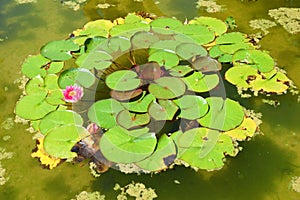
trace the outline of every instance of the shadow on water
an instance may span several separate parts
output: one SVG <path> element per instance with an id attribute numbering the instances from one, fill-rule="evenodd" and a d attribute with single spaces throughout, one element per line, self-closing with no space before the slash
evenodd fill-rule
<path id="1" fill-rule="evenodd" d="M 244 150 L 238 154 L 237 158 L 229 158 L 223 169 L 219 171 L 209 172 L 199 171 L 198 173 L 190 169 L 180 167 L 155 175 L 143 175 L 139 176 L 133 175 L 125 175 L 115 170 L 111 170 L 107 173 L 102 175 L 100 179 L 95 180 L 92 184 L 92 190 L 97 190 L 107 195 L 108 199 L 114 199 L 115 197 L 111 190 L 116 182 L 123 186 L 133 181 L 138 182 L 142 181 L 149 187 L 155 188 L 156 192 L 160 199 L 186 199 L 187 195 L 191 199 L 212 199 L 217 200 L 221 199 L 226 200 L 237 200 L 242 198 L 244 200 L 263 199 L 266 195 L 274 197 L 273 199 L 277 199 L 276 191 L 277 187 L 276 182 L 282 178 L 287 173 L 291 173 L 295 170 L 295 166 L 291 165 L 294 156 L 275 145 L 273 142 L 265 137 L 261 136 L 250 142 L 244 144 Z M 180 184 L 175 184 L 174 180 L 180 181 Z"/>

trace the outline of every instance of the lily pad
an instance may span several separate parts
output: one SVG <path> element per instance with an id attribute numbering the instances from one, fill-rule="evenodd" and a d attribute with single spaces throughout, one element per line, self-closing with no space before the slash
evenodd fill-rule
<path id="1" fill-rule="evenodd" d="M 229 131 L 223 133 L 228 135 L 235 140 L 242 141 L 246 140 L 247 137 L 253 137 L 256 131 L 257 127 L 255 121 L 250 118 L 244 118 L 244 119 L 241 125 L 236 128 Z"/>
<path id="2" fill-rule="evenodd" d="M 220 169 L 224 164 L 223 160 L 226 154 L 233 155 L 235 149 L 232 141 L 230 137 L 226 134 L 222 134 L 217 131 L 204 128 L 195 128 L 187 131 L 178 138 L 178 142 L 179 152 L 183 152 L 179 159 L 184 161 L 191 165 L 192 167 L 196 167 L 201 169 L 212 170 Z"/>
<path id="3" fill-rule="evenodd" d="M 40 76 L 39 75 L 31 79 L 27 82 L 25 86 L 25 90 L 27 95 L 31 95 L 46 96 L 48 92 L 47 91 L 45 88 L 45 86 L 44 79 Z"/>
<path id="4" fill-rule="evenodd" d="M 219 19 L 211 17 L 201 16 L 203 17 L 198 17 L 190 21 L 189 20 L 189 24 L 198 24 L 206 26 L 210 29 L 214 31 L 217 36 L 219 36 L 226 32 L 227 31 L 227 27 L 226 23 Z"/>
<path id="5" fill-rule="evenodd" d="M 133 90 L 139 87 L 141 83 L 141 81 L 138 77 L 137 79 L 137 73 L 131 70 L 118 70 L 120 71 L 116 71 L 111 74 L 107 76 L 105 82 L 108 87 L 113 90 L 122 91 L 128 91 Z"/>
<path id="6" fill-rule="evenodd" d="M 123 127 L 127 129 L 128 129 L 132 128 L 137 127 L 148 124 L 150 121 L 150 117 L 147 113 L 143 114 L 130 113 L 128 110 L 123 110 L 117 115 L 117 119 L 116 119 L 118 124 Z"/>
<path id="7" fill-rule="evenodd" d="M 199 56 L 201 57 L 197 57 L 193 62 L 192 60 L 192 66 L 195 70 L 203 72 L 213 72 L 220 71 L 222 67 L 221 63 L 217 60 L 214 59 L 209 56 Z"/>
<path id="8" fill-rule="evenodd" d="M 107 39 L 106 37 L 96 36 L 92 38 L 88 38 L 85 42 L 84 44 L 86 49 L 85 51 L 88 53 L 94 50 L 96 50 L 94 51 L 100 50 L 100 49 L 102 45 Z"/>
<path id="9" fill-rule="evenodd" d="M 138 96 L 142 94 L 143 92 L 143 90 L 141 89 L 135 89 L 137 90 L 127 91 L 118 91 L 112 90 L 110 93 L 111 97 L 115 99 L 120 101 L 124 101 L 129 100 Z"/>
<path id="10" fill-rule="evenodd" d="M 118 163 L 132 163 L 140 161 L 144 159 L 152 154 L 156 146 L 157 141 L 156 137 L 154 133 L 148 133 L 149 128 L 138 129 L 130 131 L 127 130 L 118 126 L 117 126 L 108 130 L 102 137 L 99 144 L 101 151 L 106 158 L 110 161 Z"/>
<path id="11" fill-rule="evenodd" d="M 163 77 L 155 80 L 155 83 L 150 84 L 148 88 L 149 92 L 159 99 L 172 99 L 180 96 L 183 95 L 186 89 L 186 87 L 183 81 L 178 78 L 172 77 Z"/>
<path id="12" fill-rule="evenodd" d="M 207 44 L 213 41 L 215 37 L 214 31 L 210 30 L 205 26 L 204 26 L 197 24 L 189 24 L 176 28 L 176 31 L 178 31 L 177 35 L 175 36 L 175 40 L 182 41 L 188 41 L 191 39 L 192 39 L 194 44 L 195 42 L 200 45 Z"/>
<path id="13" fill-rule="evenodd" d="M 106 40 L 99 45 L 98 48 L 99 48 L 110 54 L 117 52 L 124 52 L 128 51 L 131 46 L 131 43 L 129 39 L 125 37 L 121 36 L 114 36 L 116 37 L 111 37 Z"/>
<path id="14" fill-rule="evenodd" d="M 254 78 L 258 75 L 257 73 L 257 69 L 254 68 L 250 66 L 235 66 L 228 69 L 225 74 L 225 79 L 229 82 L 239 87 L 248 88 L 250 88 L 251 87 L 249 83 L 248 84 L 249 80 L 250 80 Z"/>
<path id="15" fill-rule="evenodd" d="M 143 22 L 137 22 L 139 23 L 134 23 L 120 24 L 116 26 L 112 27 L 112 29 L 110 31 L 110 35 L 114 37 L 115 36 L 122 36 L 128 38 L 132 37 L 136 32 L 143 31 L 149 31 L 150 29 L 150 25 Z"/>
<path id="16" fill-rule="evenodd" d="M 69 124 L 77 125 L 82 126 L 83 124 L 83 120 L 81 116 L 77 113 L 73 111 L 69 110 L 58 110 L 48 114 L 40 121 L 39 126 L 39 130 L 44 136 L 50 130 L 54 128 Z"/>
<path id="17" fill-rule="evenodd" d="M 253 90 L 256 91 L 261 91 L 269 93 L 275 93 L 279 94 L 283 93 L 289 88 L 288 83 L 289 85 L 289 80 L 286 76 L 286 75 L 280 72 L 278 72 L 268 79 L 262 78 L 258 78 L 250 82 L 250 84 Z"/>
<path id="18" fill-rule="evenodd" d="M 150 23 L 151 29 L 151 30 L 157 33 L 162 34 L 173 34 L 175 29 L 179 27 L 183 26 L 182 22 L 181 22 L 178 20 L 171 18 L 159 18 L 154 20 Z"/>
<path id="19" fill-rule="evenodd" d="M 163 66 L 167 69 L 171 68 L 179 64 L 179 59 L 175 52 L 162 50 L 158 50 L 151 54 L 148 59 L 149 62 L 154 61 L 158 63 L 159 65 Z"/>
<path id="20" fill-rule="evenodd" d="M 64 66 L 64 62 L 51 62 L 50 64 L 45 66 L 45 71 L 46 69 L 47 74 L 53 74 L 58 73 L 62 70 Z"/>
<path id="21" fill-rule="evenodd" d="M 72 68 L 62 72 L 59 78 L 58 83 L 61 88 L 66 88 L 66 86 L 74 85 L 76 84 L 86 88 L 88 88 L 93 85 L 95 81 L 95 77 L 93 73 L 92 74 L 89 70 L 82 68 Z"/>
<path id="22" fill-rule="evenodd" d="M 47 114 L 53 111 L 57 108 L 57 106 L 49 105 L 51 104 L 47 103 L 44 96 L 34 95 L 28 95 L 30 96 L 25 96 L 16 104 L 15 111 L 18 116 L 24 119 L 33 120 L 41 119 L 42 118 Z"/>
<path id="23" fill-rule="evenodd" d="M 55 89 L 50 91 L 49 90 L 46 100 L 46 102 L 52 105 L 58 105 L 63 104 L 66 102 L 64 101 L 63 100 L 64 97 L 61 89 Z"/>
<path id="24" fill-rule="evenodd" d="M 167 71 L 171 74 L 169 75 L 171 75 L 175 77 L 182 77 L 189 73 L 193 71 L 193 69 L 188 65 L 180 65 L 173 67 Z"/>
<path id="25" fill-rule="evenodd" d="M 89 52 L 84 54 L 83 54 L 77 58 L 75 62 L 78 66 L 82 68 L 91 69 L 95 68 L 99 70 L 102 70 L 108 68 L 112 63 L 112 59 L 113 57 L 111 55 L 104 51 L 98 50 L 93 50 Z"/>
<path id="26" fill-rule="evenodd" d="M 201 96 L 189 95 L 185 95 L 180 98 L 173 101 L 179 106 L 181 112 L 180 112 L 179 116 L 180 118 L 184 118 L 190 120 L 194 120 L 203 117 L 208 111 L 208 104 L 206 100 L 202 97 Z"/>
<path id="27" fill-rule="evenodd" d="M 223 131 L 227 131 L 232 129 L 235 128 L 241 124 L 244 118 L 244 112 L 242 106 L 237 102 L 227 98 L 226 100 L 220 97 L 210 97 L 206 99 L 209 105 L 209 110 L 207 114 L 203 117 L 198 120 L 199 123 L 203 126 L 213 129 L 215 129 Z"/>
<path id="28" fill-rule="evenodd" d="M 261 72 L 268 72 L 272 70 L 274 68 L 275 64 L 275 63 L 271 56 L 267 53 L 263 51 L 257 50 L 241 50 L 237 52 L 233 55 L 234 65 L 248 65 L 254 68 L 259 70 Z"/>
<path id="29" fill-rule="evenodd" d="M 52 41 L 48 43 L 41 48 L 40 52 L 44 57 L 48 58 L 53 61 L 64 61 L 69 59 L 72 58 L 71 51 L 75 51 L 79 50 L 79 45 L 75 44 L 73 41 L 67 40 L 60 40 L 56 41 Z"/>
<path id="30" fill-rule="evenodd" d="M 177 150 L 173 140 L 166 135 L 165 134 L 160 137 L 158 141 L 156 151 L 155 149 L 154 153 L 144 160 L 141 161 L 136 163 L 135 164 L 139 167 L 145 170 L 150 171 L 160 171 L 168 168 L 174 161 L 177 155 Z"/>
<path id="31" fill-rule="evenodd" d="M 149 53 L 150 55 L 156 52 L 157 51 L 163 51 L 170 52 L 175 54 L 176 48 L 180 43 L 181 45 L 181 42 L 174 40 L 161 40 L 151 45 L 149 49 Z"/>
<path id="32" fill-rule="evenodd" d="M 27 57 L 23 64 L 22 63 L 22 68 L 21 70 L 23 74 L 30 78 L 32 78 L 38 75 L 43 76 L 45 76 L 47 73 L 44 67 L 44 66 L 50 62 L 50 60 L 46 58 L 39 54 L 40 55 L 35 55 Z"/>
<path id="33" fill-rule="evenodd" d="M 102 36 L 107 37 L 110 29 L 115 25 L 109 20 L 99 19 L 101 20 L 97 20 L 89 22 L 84 25 L 83 29 L 79 31 L 76 35 L 84 35 L 89 37 Z"/>
<path id="34" fill-rule="evenodd" d="M 159 40 L 158 36 L 150 32 L 138 32 L 131 37 L 131 42 L 135 50 L 136 49 L 145 48 L 149 48 L 149 46 L 159 41 Z"/>
<path id="35" fill-rule="evenodd" d="M 131 102 L 126 103 L 122 103 L 123 106 L 127 109 L 133 112 L 138 112 L 140 113 L 147 112 L 149 106 L 151 102 L 152 102 L 156 99 L 155 98 L 152 94 L 146 94 L 148 95 L 143 95 L 139 100 Z"/>
<path id="36" fill-rule="evenodd" d="M 216 43 L 218 46 L 218 47 L 223 53 L 232 54 L 239 50 L 244 49 L 253 49 L 253 48 L 252 44 L 248 42 L 243 34 L 239 32 L 230 32 L 232 33 L 227 33 L 222 35 L 216 39 Z"/>
<path id="37" fill-rule="evenodd" d="M 116 117 L 119 112 L 125 109 L 124 108 L 118 101 L 117 101 L 113 99 L 104 99 L 106 100 L 102 100 L 98 101 L 91 106 L 88 111 L 88 116 L 91 121 L 95 123 L 99 126 L 103 128 L 107 128 L 108 129 L 114 127 L 116 124 Z"/>
<path id="38" fill-rule="evenodd" d="M 73 152 L 71 152 L 72 147 L 79 141 L 90 134 L 85 128 L 81 126 L 73 125 L 67 124 L 69 125 L 60 126 L 56 128 L 52 129 L 48 133 L 45 137 L 44 142 L 44 148 L 45 150 L 48 154 L 57 158 L 65 159 L 70 158 L 74 158 L 77 154 Z"/>
<path id="39" fill-rule="evenodd" d="M 178 109 L 178 108 L 174 102 L 170 100 L 159 100 L 158 103 L 154 102 L 151 103 L 149 107 L 149 111 L 150 116 L 156 120 L 164 120 L 162 121 L 168 120 L 172 120 L 174 117 Z"/>
<path id="40" fill-rule="evenodd" d="M 202 47 L 202 46 L 195 43 L 185 43 L 181 44 L 176 47 L 176 51 L 177 55 L 178 55 L 183 59 L 188 60 L 196 56 L 206 56 L 207 54 L 207 53 L 206 49 Z"/>
<path id="41" fill-rule="evenodd" d="M 218 85 L 219 81 L 219 78 L 217 74 L 204 75 L 200 72 L 194 72 L 193 74 L 187 77 L 181 79 L 187 84 L 188 90 L 201 93 L 202 92 L 207 92 L 214 88 Z"/>

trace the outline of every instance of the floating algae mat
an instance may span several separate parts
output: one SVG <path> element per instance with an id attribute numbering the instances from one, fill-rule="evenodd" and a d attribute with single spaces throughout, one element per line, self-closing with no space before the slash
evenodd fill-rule
<path id="1" fill-rule="evenodd" d="M 25 87 L 25 94 L 16 105 L 15 112 L 20 117 L 30 121 L 33 128 L 39 132 L 37 150 L 33 155 L 39 158 L 42 164 L 51 169 L 66 160 L 87 159 L 95 165 L 98 172 L 104 172 L 112 167 L 124 171 L 124 164 L 134 168 L 133 172 L 142 173 L 160 172 L 180 163 L 195 169 L 215 170 L 223 168 L 225 156 L 236 156 L 239 151 L 238 141 L 248 140 L 258 132 L 259 127 L 253 116 L 247 115 L 244 108 L 237 101 L 226 97 L 224 85 L 220 78 L 223 63 L 233 63 L 225 72 L 225 79 L 232 84 L 262 94 L 281 94 L 286 92 L 293 84 L 285 74 L 278 70 L 272 57 L 265 51 L 258 49 L 245 34 L 238 32 L 227 33 L 227 24 L 218 19 L 209 17 L 198 17 L 185 23 L 173 18 L 147 18 L 134 14 L 130 14 L 125 17 L 114 21 L 100 20 L 89 22 L 81 29 L 74 31 L 69 39 L 48 42 L 40 49 L 40 54 L 29 56 L 22 65 L 22 72 L 29 80 Z"/>

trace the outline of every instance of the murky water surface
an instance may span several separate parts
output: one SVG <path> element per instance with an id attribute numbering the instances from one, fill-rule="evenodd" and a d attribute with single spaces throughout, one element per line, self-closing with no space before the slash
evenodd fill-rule
<path id="1" fill-rule="evenodd" d="M 0 146 L 10 152 L 14 152 L 12 159 L 2 160 L 2 164 L 6 170 L 6 176 L 10 177 L 7 183 L 0 187 L 0 199 L 7 200 L 32 199 L 71 199 L 82 190 L 93 191 L 99 191 L 107 196 L 107 200 L 116 199 L 117 193 L 112 190 L 116 182 L 125 185 L 132 181 L 144 183 L 148 186 L 154 188 L 160 199 L 167 200 L 181 199 L 244 200 L 293 200 L 300 199 L 300 194 L 292 191 L 288 187 L 290 181 L 293 176 L 300 176 L 300 132 L 299 119 L 300 107 L 296 96 L 284 95 L 277 98 L 281 104 L 277 109 L 261 102 L 261 98 L 257 97 L 240 101 L 244 106 L 263 113 L 263 121 L 262 130 L 266 135 L 256 137 L 252 141 L 242 144 L 244 149 L 236 158 L 228 158 L 225 166 L 222 170 L 213 172 L 197 172 L 183 167 L 179 167 L 157 175 L 125 175 L 112 169 L 97 179 L 91 176 L 87 165 L 82 164 L 76 165 L 65 163 L 50 171 L 42 168 L 37 161 L 29 156 L 35 144 L 31 134 L 25 131 L 27 126 L 15 123 L 12 128 L 7 130 L 2 127 L 0 131 Z M 96 4 L 108 2 L 97 0 L 91 0 L 76 12 L 69 8 L 61 5 L 59 1 L 47 0 L 39 0 L 35 3 L 18 5 L 12 0 L 0 0 L 0 40 L 0 67 L 1 71 L 0 80 L 0 122 L 14 117 L 13 112 L 14 106 L 21 92 L 13 81 L 20 77 L 20 64 L 30 54 L 37 54 L 41 46 L 48 41 L 66 38 L 71 31 L 77 28 L 81 28 L 87 21 L 102 18 L 112 19 L 124 16 L 129 12 L 141 10 L 167 16 L 175 16 L 182 20 L 204 15 L 217 17 L 224 20 L 229 16 L 233 16 L 238 24 L 238 31 L 249 33 L 256 33 L 249 26 L 249 20 L 260 18 L 272 19 L 268 17 L 268 10 L 283 7 L 300 7 L 300 0 L 260 0 L 254 1 L 242 0 L 218 0 L 217 3 L 224 5 L 225 10 L 218 13 L 210 14 L 201 9 L 196 9 L 195 0 L 162 0 L 157 5 L 155 1 L 145 0 L 141 3 L 130 0 L 114 0 L 108 1 L 116 6 L 106 9 L 97 9 Z M 286 32 L 280 25 L 270 29 L 270 33 L 261 41 L 262 49 L 268 50 L 278 64 L 288 72 L 290 78 L 300 87 L 300 34 L 292 35 Z M 11 136 L 9 140 L 5 141 L 1 138 Z M 181 184 L 176 184 L 174 180 L 178 180 Z"/>

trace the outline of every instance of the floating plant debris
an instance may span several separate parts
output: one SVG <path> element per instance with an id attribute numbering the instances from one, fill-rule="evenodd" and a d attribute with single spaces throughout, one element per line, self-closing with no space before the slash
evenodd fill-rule
<path id="1" fill-rule="evenodd" d="M 78 195 L 77 194 L 75 199 L 70 199 L 73 200 L 105 200 L 105 195 L 101 195 L 100 192 L 96 191 L 97 192 L 91 192 L 84 191 L 80 192 Z"/>
<path id="2" fill-rule="evenodd" d="M 15 0 L 17 4 L 22 4 L 31 3 L 35 3 L 38 1 L 36 0 Z"/>
<path id="3" fill-rule="evenodd" d="M 287 31 L 292 34 L 296 34 L 300 32 L 300 8 L 289 8 L 281 7 L 281 8 L 269 10 L 269 16 L 270 16 L 276 20 L 276 22 L 283 26 L 283 28 Z"/>
<path id="4" fill-rule="evenodd" d="M 270 95 L 286 93 L 294 85 L 287 75 L 277 68 L 273 59 L 268 52 L 261 50 L 254 44 L 248 35 L 238 32 L 228 32 L 228 25 L 221 20 L 210 17 L 197 17 L 185 23 L 173 18 L 149 18 L 134 14 L 129 14 L 125 17 L 113 21 L 101 19 L 87 23 L 82 29 L 74 30 L 71 38 L 49 42 L 42 47 L 39 54 L 30 56 L 23 63 L 22 72 L 28 79 L 23 79 L 24 93 L 16 104 L 15 111 L 18 117 L 29 121 L 33 130 L 38 132 L 34 138 L 38 140 L 37 149 L 31 156 L 39 158 L 41 163 L 51 169 L 55 167 L 63 160 L 72 160 L 78 162 L 87 159 L 93 174 L 97 176 L 113 167 L 125 173 L 157 173 L 172 167 L 176 164 L 183 164 L 194 169 L 215 170 L 221 169 L 227 156 L 235 157 L 240 150 L 238 142 L 249 140 L 259 132 L 259 119 L 251 112 L 245 110 L 238 101 L 226 97 L 222 74 L 226 74 L 224 79 L 248 95 L 266 94 Z M 145 197 L 146 193 L 132 194 L 136 187 L 145 189 L 143 185 L 132 184 L 121 191 L 139 199 L 152 199 L 157 196 L 150 191 L 152 198 Z M 230 67 L 222 67 L 225 62 Z"/>
<path id="5" fill-rule="evenodd" d="M 6 150 L 5 149 L 0 147 L 0 186 L 5 184 L 9 179 L 10 178 L 6 176 L 6 170 L 7 169 L 3 168 L 2 163 L 1 161 L 5 159 L 9 159 L 12 158 L 13 154 L 12 152 L 6 152 Z"/>
<path id="6" fill-rule="evenodd" d="M 249 26 L 254 29 L 259 29 L 265 34 L 263 35 L 267 35 L 269 33 L 268 29 L 272 27 L 276 26 L 276 23 L 272 21 L 265 19 L 257 19 L 253 20 L 250 20 L 249 22 Z"/>
<path id="7" fill-rule="evenodd" d="M 196 7 L 199 8 L 204 7 L 207 12 L 210 13 L 221 12 L 224 8 L 224 6 L 222 5 L 217 4 L 215 0 L 199 0 L 195 3 L 197 4 Z"/>
<path id="8" fill-rule="evenodd" d="M 142 183 L 135 183 L 133 182 L 129 184 L 123 187 L 122 187 L 118 184 L 115 185 L 114 190 L 121 190 L 121 193 L 117 196 L 117 200 L 124 200 L 128 199 L 128 195 L 130 197 L 135 197 L 136 200 L 152 200 L 158 197 L 154 189 L 150 188 L 148 188 Z"/>

